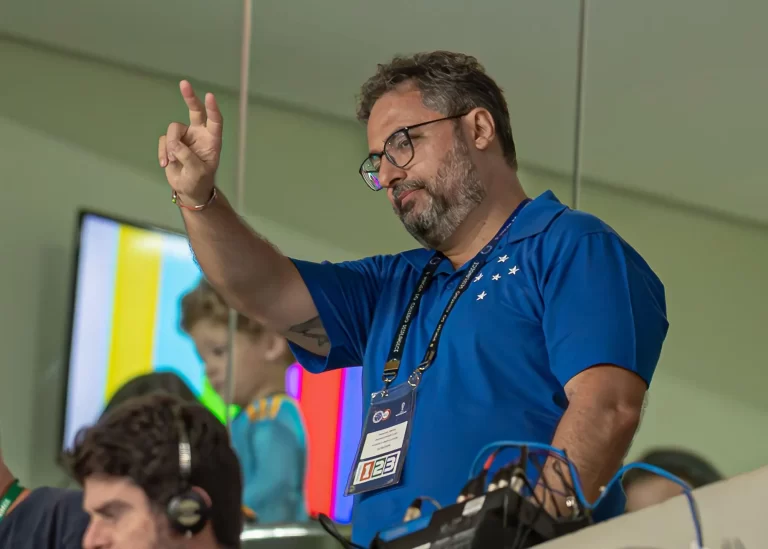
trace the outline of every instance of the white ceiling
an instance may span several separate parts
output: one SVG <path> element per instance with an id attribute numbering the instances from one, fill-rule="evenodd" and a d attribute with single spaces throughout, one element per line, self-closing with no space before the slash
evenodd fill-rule
<path id="1" fill-rule="evenodd" d="M 584 177 L 679 200 L 761 222 L 768 222 L 768 191 L 759 156 L 768 144 L 768 64 L 767 1 L 761 0 L 591 0 L 588 13 L 583 162 Z M 255 0 L 251 87 L 254 94 L 327 114 L 351 118 L 354 111 L 354 97 L 361 82 L 393 54 L 430 49 L 451 49 L 476 54 L 506 90 L 522 163 L 566 174 L 571 172 L 575 99 L 578 4 L 575 0 L 495 0 L 478 3 L 456 0 L 391 0 L 384 2 L 337 0 L 331 2 Z M 238 1 L 166 0 L 1 0 L 0 5 L 0 32 L 164 73 L 181 75 L 231 88 L 238 87 L 242 3 Z"/>

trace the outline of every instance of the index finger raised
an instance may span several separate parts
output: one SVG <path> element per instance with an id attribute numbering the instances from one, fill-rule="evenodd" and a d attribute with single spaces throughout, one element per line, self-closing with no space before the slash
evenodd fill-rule
<path id="1" fill-rule="evenodd" d="M 180 90 L 183 98 L 189 110 L 190 125 L 196 126 L 205 125 L 207 120 L 206 108 L 196 95 L 191 85 L 188 81 L 184 80 L 180 82 Z"/>

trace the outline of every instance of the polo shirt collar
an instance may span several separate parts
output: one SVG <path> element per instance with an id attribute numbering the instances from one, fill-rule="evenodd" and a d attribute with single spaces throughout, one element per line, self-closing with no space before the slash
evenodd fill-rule
<path id="1" fill-rule="evenodd" d="M 517 219 L 500 243 L 499 247 L 514 243 L 536 235 L 546 230 L 553 220 L 568 207 L 560 202 L 552 191 L 548 190 L 530 202 L 520 213 Z M 432 250 L 423 248 L 404 252 L 400 254 L 403 258 L 417 270 L 422 271 L 433 254 Z M 438 273 L 447 270 L 453 272 L 448 266 L 448 261 L 438 267 Z"/>

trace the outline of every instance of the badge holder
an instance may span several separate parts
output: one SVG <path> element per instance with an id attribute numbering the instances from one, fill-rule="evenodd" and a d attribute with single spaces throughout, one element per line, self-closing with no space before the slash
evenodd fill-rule
<path id="1" fill-rule="evenodd" d="M 415 402 L 416 390 L 421 378 L 421 372 L 417 371 L 411 374 L 407 382 L 372 394 L 370 407 L 366 417 L 363 433 L 357 450 L 353 468 L 349 476 L 345 492 L 347 496 L 371 491 L 396 485 L 400 482 L 405 459 L 409 446 Z"/>

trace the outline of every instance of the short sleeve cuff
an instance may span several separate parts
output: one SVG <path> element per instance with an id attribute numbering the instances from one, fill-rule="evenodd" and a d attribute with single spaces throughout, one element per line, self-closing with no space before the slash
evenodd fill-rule
<path id="1" fill-rule="evenodd" d="M 566 366 L 561 366 L 553 371 L 558 380 L 563 387 L 573 378 L 585 371 L 595 366 L 606 365 L 614 366 L 634 373 L 640 377 L 645 383 L 649 387 L 653 371 L 640 371 L 635 365 L 634 357 L 622 356 L 617 355 L 612 357 L 605 354 L 605 349 L 582 355 L 580 359 L 572 361 Z"/>
<path id="2" fill-rule="evenodd" d="M 349 338 L 340 325 L 336 320 L 338 316 L 331 298 L 326 291 L 324 282 L 330 278 L 335 277 L 334 266 L 329 262 L 320 263 L 291 259 L 303 280 L 312 298 L 330 342 L 330 349 L 327 357 L 320 356 L 305 349 L 299 345 L 289 342 L 290 349 L 301 366 L 311 373 L 320 373 L 330 370 L 351 366 L 358 366 L 354 362 L 354 350 L 349 348 L 347 344 Z"/>

